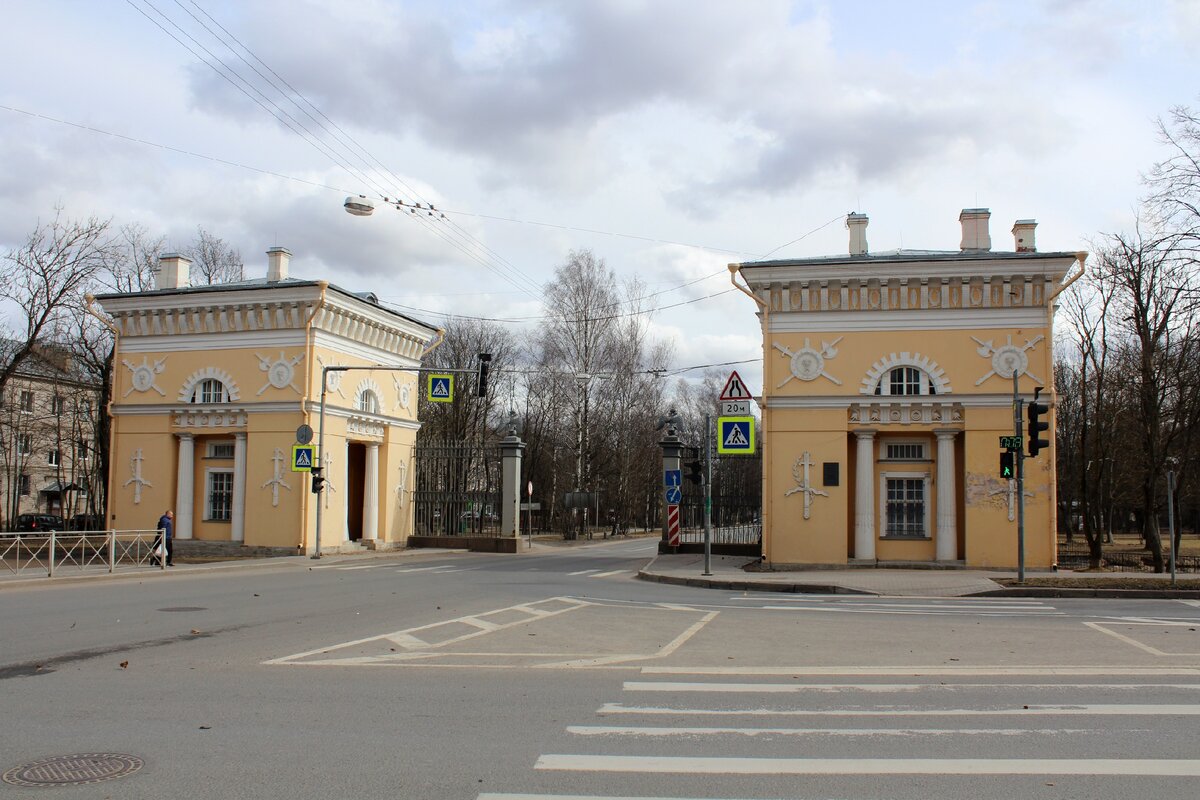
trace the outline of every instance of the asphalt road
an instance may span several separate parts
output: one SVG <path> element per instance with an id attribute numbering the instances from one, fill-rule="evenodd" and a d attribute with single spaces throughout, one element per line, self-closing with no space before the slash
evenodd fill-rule
<path id="1" fill-rule="evenodd" d="M 1200 607 L 1188 601 L 937 599 L 735 593 L 641 582 L 633 575 L 653 554 L 654 542 L 643 538 L 507 556 L 455 553 L 259 564 L 231 570 L 1 589 L 0 594 L 0 771 L 60 754 L 109 753 L 136 755 L 145 765 L 127 777 L 88 785 L 34 790 L 0 781 L 0 797 L 245 798 L 655 798 L 1194 798 L 1200 781 Z"/>

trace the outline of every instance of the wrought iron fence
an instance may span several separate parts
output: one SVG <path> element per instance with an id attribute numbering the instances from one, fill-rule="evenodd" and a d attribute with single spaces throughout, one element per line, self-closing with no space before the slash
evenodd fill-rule
<path id="1" fill-rule="evenodd" d="M 712 507 L 712 544 L 717 545 L 761 545 L 762 532 L 760 503 L 757 498 L 749 499 L 742 495 L 714 495 Z M 704 497 L 688 495 L 684 497 L 680 509 L 681 543 L 702 543 L 704 539 Z"/>
<path id="2" fill-rule="evenodd" d="M 153 567 L 165 569 L 165 551 L 157 546 L 161 532 L 156 530 L 112 530 L 76 533 L 51 531 L 44 533 L 0 533 L 0 562 L 7 571 L 14 574 L 45 570 L 50 578 L 67 571 L 77 572 L 100 571 L 114 572 L 119 567 Z"/>
<path id="3" fill-rule="evenodd" d="M 500 528 L 501 463 L 499 448 L 459 444 L 432 446 L 420 445 L 414 450 L 415 484 L 413 495 L 415 534 L 419 536 L 498 536 Z"/>
<path id="4" fill-rule="evenodd" d="M 1106 549 L 1102 553 L 1102 565 L 1108 570 L 1122 572 L 1153 572 L 1153 559 L 1149 552 L 1144 550 Z M 1069 544 L 1060 538 L 1057 550 L 1057 563 L 1060 568 L 1077 570 L 1089 568 L 1090 564 L 1090 552 L 1087 546 L 1074 543 Z M 1176 572 L 1200 573 L 1200 556 L 1192 555 L 1178 555 L 1176 561 Z M 1169 556 L 1164 554 L 1164 565 L 1169 565 Z"/>

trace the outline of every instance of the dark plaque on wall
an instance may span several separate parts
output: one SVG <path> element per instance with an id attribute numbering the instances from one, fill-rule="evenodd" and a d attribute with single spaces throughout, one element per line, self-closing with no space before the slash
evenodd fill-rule
<path id="1" fill-rule="evenodd" d="M 839 462 L 823 462 L 823 485 L 827 487 L 835 486 L 839 485 Z"/>

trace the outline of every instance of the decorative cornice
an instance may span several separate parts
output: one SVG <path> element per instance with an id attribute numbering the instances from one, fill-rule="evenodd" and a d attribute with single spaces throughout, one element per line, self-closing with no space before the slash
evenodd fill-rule
<path id="1" fill-rule="evenodd" d="M 358 414 L 349 415 L 346 427 L 348 433 L 382 439 L 385 433 L 386 427 L 384 423 L 372 417 Z"/>
<path id="2" fill-rule="evenodd" d="M 926 274 L 886 277 L 861 278 L 861 267 L 857 276 L 801 277 L 788 275 L 784 268 L 779 268 L 781 280 L 764 280 L 754 273 L 748 276 L 750 288 L 769 306 L 772 313 L 944 310 L 1002 308 L 1044 308 L 1046 299 L 1061 279 L 1062 273 L 934 276 Z"/>
<path id="3" fill-rule="evenodd" d="M 183 428 L 246 427 L 248 414 L 245 408 L 230 408 L 215 406 L 199 406 L 192 408 L 177 408 L 172 411 L 172 426 Z"/>
<path id="4" fill-rule="evenodd" d="M 411 359 L 418 359 L 434 329 L 357 298 L 330 290 L 320 306 L 320 289 L 315 285 L 267 287 L 215 293 L 190 292 L 162 295 L 152 293 L 104 296 L 100 300 L 123 340 L 145 337 L 192 337 L 212 334 L 263 333 L 282 331 L 304 331 L 311 317 L 314 328 L 371 348 Z M 162 351 L 177 349 L 173 343 L 164 343 Z"/>
<path id="5" fill-rule="evenodd" d="M 892 425 L 924 425 L 928 424 L 951 425 L 961 425 L 964 421 L 963 405 L 956 403 L 897 400 L 892 401 L 882 400 L 874 402 L 866 402 L 852 403 L 849 408 L 849 423 L 854 424 L 865 424 L 885 426 Z"/>

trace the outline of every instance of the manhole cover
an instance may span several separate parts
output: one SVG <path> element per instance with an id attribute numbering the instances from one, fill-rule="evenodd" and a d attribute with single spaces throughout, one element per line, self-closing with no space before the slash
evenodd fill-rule
<path id="1" fill-rule="evenodd" d="M 91 784 L 111 780 L 131 774 L 141 769 L 144 763 L 141 759 L 131 755 L 104 753 L 89 753 L 58 756 L 11 768 L 3 774 L 2 779 L 5 783 L 29 787 L 48 787 Z"/>
<path id="2" fill-rule="evenodd" d="M 161 612 L 188 612 L 209 610 L 205 607 L 199 607 L 184 606 L 180 607 L 169 607 L 156 609 Z"/>

